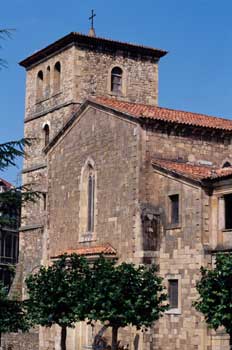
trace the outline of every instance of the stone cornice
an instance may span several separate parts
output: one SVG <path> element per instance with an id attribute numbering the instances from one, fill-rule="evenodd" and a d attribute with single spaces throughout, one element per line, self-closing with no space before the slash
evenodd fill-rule
<path id="1" fill-rule="evenodd" d="M 42 169 L 47 167 L 48 166 L 44 163 L 45 164 L 41 164 L 35 165 L 31 167 L 26 168 L 22 170 L 22 174 L 28 173 L 31 172 Z"/>
<path id="2" fill-rule="evenodd" d="M 43 117 L 43 116 L 65 107 L 67 107 L 71 105 L 80 105 L 80 103 L 75 101 L 68 101 L 68 102 L 60 104 L 42 111 L 43 112 L 38 112 L 30 114 L 26 119 L 25 117 L 24 123 L 27 123 L 33 120 Z"/>
<path id="3" fill-rule="evenodd" d="M 33 230 L 44 228 L 44 225 L 42 224 L 35 224 L 33 225 L 26 225 L 19 228 L 20 233 L 21 232 Z"/>

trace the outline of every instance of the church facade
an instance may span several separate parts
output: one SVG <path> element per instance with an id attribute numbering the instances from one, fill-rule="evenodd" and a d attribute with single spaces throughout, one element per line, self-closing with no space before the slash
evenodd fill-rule
<path id="1" fill-rule="evenodd" d="M 158 264 L 160 273 L 169 292 L 170 308 L 148 333 L 143 334 L 129 328 L 122 331 L 119 337 L 123 344 L 131 349 L 176 350 L 229 350 L 228 340 L 223 330 L 216 333 L 208 329 L 201 315 L 193 308 L 192 303 L 197 297 L 196 282 L 200 276 L 200 266 L 211 266 L 216 251 L 229 251 L 232 247 L 232 218 L 232 121 L 204 115 L 158 107 L 158 62 L 167 52 L 162 50 L 75 33 L 70 34 L 25 59 L 21 64 L 27 70 L 26 93 L 25 136 L 33 139 L 32 147 L 28 148 L 23 171 L 23 184 L 33 183 L 35 189 L 43 193 L 38 203 L 24 205 L 20 233 L 20 256 L 12 292 L 17 291 L 23 299 L 26 295 L 24 279 L 42 264 L 49 264 L 53 258 L 65 252 L 74 252 L 93 258 L 100 254 L 136 264 Z M 59 350 L 59 329 L 36 329 L 25 335 L 11 335 L 5 337 L 5 348 L 24 350 Z M 67 350 L 79 350 L 91 347 L 94 329 L 81 323 L 75 329 L 68 332 Z"/>

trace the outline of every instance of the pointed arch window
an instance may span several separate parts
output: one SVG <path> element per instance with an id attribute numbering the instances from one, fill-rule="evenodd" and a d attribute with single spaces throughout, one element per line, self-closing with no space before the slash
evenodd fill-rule
<path id="1" fill-rule="evenodd" d="M 91 168 L 89 173 L 88 180 L 88 204 L 87 223 L 87 232 L 93 232 L 94 230 L 94 201 L 95 183 L 95 177 L 92 171 L 92 169 Z"/>
<path id="2" fill-rule="evenodd" d="M 49 143 L 50 133 L 50 129 L 48 124 L 45 124 L 44 129 L 43 127 L 44 131 L 44 146 L 46 147 Z"/>
<path id="3" fill-rule="evenodd" d="M 111 91 L 116 94 L 121 94 L 122 92 L 122 82 L 123 72 L 121 68 L 119 67 L 114 67 L 111 72 Z"/>
<path id="4" fill-rule="evenodd" d="M 79 237 L 81 241 L 88 241 L 94 239 L 95 234 L 96 220 L 96 184 L 97 174 L 94 163 L 93 159 L 88 159 L 83 167 L 81 172 L 80 187 L 80 191 L 79 214 Z"/>
<path id="5" fill-rule="evenodd" d="M 43 84 L 44 82 L 43 71 L 39 71 L 37 75 L 36 88 L 36 97 L 37 101 L 41 100 L 43 96 Z"/>
<path id="6" fill-rule="evenodd" d="M 60 62 L 57 62 L 54 67 L 54 93 L 58 93 L 60 91 L 61 79 L 61 66 Z"/>

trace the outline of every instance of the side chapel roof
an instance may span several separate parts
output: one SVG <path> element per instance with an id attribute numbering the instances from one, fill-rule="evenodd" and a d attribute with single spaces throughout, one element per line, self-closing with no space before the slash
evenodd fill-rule
<path id="1" fill-rule="evenodd" d="M 116 256 L 117 252 L 109 243 L 105 244 L 102 244 L 104 245 L 85 247 L 81 247 L 74 249 L 67 249 L 58 255 L 59 256 L 65 253 L 70 255 L 74 253 L 78 255 L 91 256 L 101 255 L 101 254 L 106 256 L 110 255 L 111 256 Z"/>
<path id="2" fill-rule="evenodd" d="M 195 163 L 187 162 L 181 160 L 155 159 L 152 160 L 152 164 L 155 168 L 163 170 L 172 174 L 173 175 L 179 175 L 199 182 L 206 181 L 220 180 L 224 178 L 232 176 L 232 167 L 226 167 L 222 168 L 211 165 L 204 165 Z"/>

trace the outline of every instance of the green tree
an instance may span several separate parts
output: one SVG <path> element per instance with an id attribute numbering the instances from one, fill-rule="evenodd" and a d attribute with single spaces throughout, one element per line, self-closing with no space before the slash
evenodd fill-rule
<path id="1" fill-rule="evenodd" d="M 25 301 L 27 306 L 29 317 L 32 323 L 46 327 L 50 327 L 55 324 L 59 325 L 61 328 L 61 350 L 66 350 L 66 341 L 67 327 L 74 327 L 76 322 L 84 320 L 87 317 L 86 308 L 89 302 L 88 292 L 89 266 L 86 259 L 75 254 L 69 255 L 63 255 L 50 266 L 46 267 L 42 266 L 37 273 L 31 275 L 26 279 L 26 283 L 28 292 L 28 300 Z"/>
<path id="2" fill-rule="evenodd" d="M 11 208 L 14 208 L 14 210 L 20 212 L 21 205 L 26 202 L 33 202 L 37 200 L 40 195 L 39 191 L 32 191 L 32 184 L 27 184 L 18 187 L 14 187 L 9 190 L 5 192 L 0 193 L 0 213 L 1 211 L 0 220 L 0 227 L 14 224 L 14 220 L 18 217 L 16 216 L 12 218 L 10 214 L 11 212 Z M 0 172 L 5 170 L 11 166 L 16 166 L 16 159 L 25 155 L 25 151 L 24 150 L 25 146 L 30 146 L 32 140 L 26 139 L 20 139 L 22 140 L 8 142 L 6 143 L 0 144 Z"/>
<path id="3" fill-rule="evenodd" d="M 13 29 L 0 29 L 0 40 L 5 40 L 3 39 L 10 38 L 11 36 L 11 32 L 12 34 Z M 7 63 L 4 59 L 0 58 L 0 70 L 3 67 L 7 67 Z M 0 48 L 1 50 L 1 45 Z"/>
<path id="4" fill-rule="evenodd" d="M 25 331 L 29 329 L 29 324 L 26 315 L 23 302 L 15 300 L 11 300 L 8 296 L 8 290 L 4 287 L 0 280 L 0 348 L 1 346 L 1 334 L 8 332 L 16 332 L 19 330 Z M 28 201 L 34 201 L 39 195 L 39 193 L 32 191 L 29 185 L 16 188 L 13 188 L 4 193 L 0 193 L 0 229 L 5 226 L 12 225 L 12 219 L 10 213 L 12 208 L 20 212 L 21 204 Z M 25 156 L 24 148 L 26 145 L 30 146 L 30 140 L 22 139 L 21 140 L 8 142 L 6 143 L 0 144 L 0 172 L 2 172 L 10 166 L 15 166 L 17 157 Z M 11 30 L 4 29 L 0 29 L 0 40 L 10 36 Z M 0 58 L 0 68 L 6 66 L 6 62 Z"/>
<path id="5" fill-rule="evenodd" d="M 16 332 L 19 330 L 26 331 L 30 327 L 27 319 L 23 302 L 15 300 L 11 300 L 8 296 L 8 288 L 5 288 L 0 281 L 0 348 L 1 346 L 1 333 Z M 12 209 L 20 211 L 22 201 L 23 202 L 35 200 L 39 194 L 30 190 L 28 186 L 22 186 L 17 188 L 13 188 L 4 193 L 0 193 L 0 229 L 13 224 L 11 215 L 9 215 Z M 21 139 L 23 140 L 8 142 L 9 143 L 0 144 L 0 171 L 4 171 L 10 166 L 15 166 L 16 158 L 24 155 L 24 146 L 30 144 L 29 140 Z"/>
<path id="6" fill-rule="evenodd" d="M 12 332 L 16 332 L 19 330 L 23 331 L 27 331 L 29 327 L 29 325 L 27 317 L 25 310 L 23 306 L 23 303 L 16 300 L 11 300 L 8 298 L 8 294 L 7 289 L 3 286 L 1 282 L 0 283 L 0 349 L 1 347 L 1 335 L 4 333 Z"/>
<path id="7" fill-rule="evenodd" d="M 210 269 L 201 267 L 201 279 L 197 283 L 197 290 L 200 296 L 193 304 L 197 310 L 203 314 L 208 325 L 215 330 L 224 325 L 226 331 L 230 337 L 230 349 L 232 349 L 232 254 L 218 254 L 216 257 L 215 267 Z"/>
<path id="8" fill-rule="evenodd" d="M 118 343 L 118 329 L 129 325 L 136 326 L 138 330 L 143 327 L 150 327 L 162 314 L 168 307 L 165 303 L 167 296 L 162 285 L 162 278 L 157 275 L 157 267 L 136 266 L 130 263 L 123 263 L 116 266 L 115 261 L 106 259 L 101 256 L 94 264 L 91 270 L 91 278 L 89 282 L 89 287 L 91 291 L 89 302 L 91 306 L 88 316 L 89 320 L 98 320 L 112 328 L 112 350 L 116 350 Z"/>

